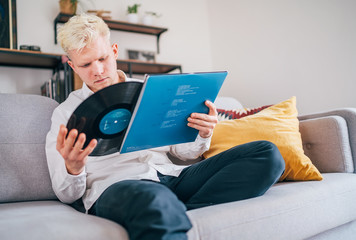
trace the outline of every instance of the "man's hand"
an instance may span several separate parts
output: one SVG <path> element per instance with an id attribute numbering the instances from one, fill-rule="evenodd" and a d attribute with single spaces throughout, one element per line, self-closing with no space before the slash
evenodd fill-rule
<path id="1" fill-rule="evenodd" d="M 218 121 L 217 117 L 217 113 L 215 105 L 211 102 L 209 101 L 205 101 L 205 105 L 209 108 L 209 114 L 193 113 L 191 115 L 188 119 L 188 126 L 196 129 L 199 130 L 199 135 L 203 138 L 207 138 L 211 136 L 213 132 L 213 130 Z"/>
<path id="2" fill-rule="evenodd" d="M 83 170 L 88 156 L 94 149 L 97 143 L 96 139 L 91 140 L 87 147 L 84 149 L 82 149 L 86 139 L 85 133 L 81 133 L 76 141 L 75 141 L 78 135 L 78 131 L 76 129 L 72 129 L 69 133 L 66 139 L 66 137 L 68 130 L 64 125 L 61 125 L 57 138 L 57 142 L 56 149 L 62 156 L 64 158 L 66 167 L 69 174 L 76 175 L 80 174 Z"/>

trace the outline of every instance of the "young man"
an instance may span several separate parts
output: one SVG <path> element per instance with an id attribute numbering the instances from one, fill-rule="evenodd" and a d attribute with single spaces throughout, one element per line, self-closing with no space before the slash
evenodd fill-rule
<path id="1" fill-rule="evenodd" d="M 110 45 L 110 32 L 106 24 L 98 17 L 87 15 L 73 16 L 60 30 L 58 39 L 69 58 L 68 63 L 83 81 L 83 87 L 71 93 L 65 102 L 56 108 L 52 117 L 52 125 L 46 139 L 46 154 L 53 188 L 57 196 L 62 202 L 70 204 L 78 200 L 82 201 L 87 212 L 102 217 L 115 221 L 126 228 L 131 239 L 149 240 L 170 239 L 187 239 L 186 233 L 192 226 L 186 214 L 187 210 L 259 196 L 263 194 L 278 180 L 284 169 L 284 161 L 275 145 L 265 141 L 254 142 L 235 147 L 218 155 L 189 166 L 174 165 L 168 158 L 168 154 L 183 160 L 198 159 L 209 147 L 214 127 L 217 122 L 217 114 L 214 104 L 207 101 L 209 114 L 192 113 L 186 123 L 191 127 L 199 130 L 198 138 L 194 142 L 124 154 L 117 153 L 98 157 L 88 157 L 98 143 L 94 138 L 84 150 L 83 146 L 86 137 L 83 133 L 78 136 L 78 131 L 74 129 L 69 132 L 65 125 L 75 108 L 90 95 L 97 91 L 113 84 L 133 80 L 127 78 L 123 72 L 117 69 L 116 60 L 118 53 L 118 44 Z"/>

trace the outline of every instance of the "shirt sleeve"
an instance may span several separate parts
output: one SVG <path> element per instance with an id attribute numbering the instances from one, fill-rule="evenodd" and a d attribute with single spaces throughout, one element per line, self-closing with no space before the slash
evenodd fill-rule
<path id="1" fill-rule="evenodd" d="M 65 164 L 64 160 L 56 148 L 57 137 L 59 130 L 61 124 L 65 124 L 67 121 L 64 113 L 59 109 L 61 108 L 56 108 L 52 116 L 52 123 L 51 128 L 47 135 L 46 140 L 46 152 L 47 160 L 50 176 L 52 183 L 52 187 L 55 193 L 59 200 L 65 203 L 72 203 L 82 197 L 85 192 L 86 188 L 86 174 L 85 169 L 81 174 L 77 175 L 72 175 L 68 173 Z"/>
<path id="2" fill-rule="evenodd" d="M 199 134 L 194 142 L 186 143 L 174 145 L 170 147 L 170 153 L 181 160 L 191 160 L 196 159 L 202 156 L 203 153 L 209 149 L 211 140 L 211 137 L 207 138 L 202 138 Z"/>

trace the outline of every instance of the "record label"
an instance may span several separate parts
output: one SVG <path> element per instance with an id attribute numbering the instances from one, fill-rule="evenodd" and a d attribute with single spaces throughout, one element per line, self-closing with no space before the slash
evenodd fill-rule
<path id="1" fill-rule="evenodd" d="M 119 108 L 121 109 L 117 109 L 113 110 L 105 115 L 101 120 L 99 126 L 100 131 L 104 134 L 110 135 L 119 133 L 120 132 L 124 130 L 128 125 L 131 118 L 131 112 L 128 110 L 124 108 Z"/>

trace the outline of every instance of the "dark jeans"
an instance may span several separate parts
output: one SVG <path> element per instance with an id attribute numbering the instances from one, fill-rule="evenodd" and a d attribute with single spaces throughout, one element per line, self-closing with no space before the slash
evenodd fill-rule
<path id="1" fill-rule="evenodd" d="M 185 168 L 178 177 L 166 176 L 159 173 L 160 183 L 143 180 L 129 180 L 121 181 L 110 186 L 99 198 L 89 212 L 98 216 L 113 220 L 126 228 L 131 239 L 150 240 L 168 239 L 173 240 L 177 239 L 182 240 L 187 238 L 186 232 L 191 228 L 191 224 L 186 214 L 186 210 L 255 197 L 262 195 L 276 182 L 284 171 L 285 163 L 277 147 L 272 143 L 265 141 L 256 141 L 235 147 L 210 158 Z"/>

